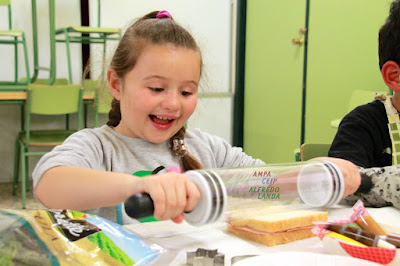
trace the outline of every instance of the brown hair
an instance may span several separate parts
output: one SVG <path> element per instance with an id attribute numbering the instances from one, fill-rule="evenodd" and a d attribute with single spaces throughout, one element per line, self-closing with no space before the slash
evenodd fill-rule
<path id="1" fill-rule="evenodd" d="M 164 44 L 171 44 L 179 47 L 188 48 L 197 51 L 201 55 L 200 50 L 196 42 L 189 32 L 177 23 L 171 18 L 155 18 L 159 11 L 153 11 L 133 23 L 126 31 L 120 41 L 111 61 L 110 66 L 116 73 L 120 79 L 123 79 L 128 72 L 133 69 L 141 53 L 146 45 L 151 44 L 161 45 Z M 187 151 L 183 154 L 176 155 L 181 157 L 181 165 L 182 171 L 184 171 L 203 168 L 201 163 Z M 109 113 L 109 120 L 106 124 L 114 127 L 118 125 L 121 119 L 120 105 L 119 101 L 114 98 L 111 104 L 111 109 Z M 186 129 L 183 127 L 170 139 L 171 149 L 173 149 L 173 139 L 184 140 Z"/>

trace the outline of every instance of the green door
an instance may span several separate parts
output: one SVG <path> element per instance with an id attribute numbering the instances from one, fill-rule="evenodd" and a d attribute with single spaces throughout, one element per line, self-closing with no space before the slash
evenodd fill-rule
<path id="1" fill-rule="evenodd" d="M 294 149 L 299 148 L 300 140 L 301 106 L 303 63 L 303 46 L 293 45 L 291 40 L 300 36 L 299 31 L 305 24 L 305 17 L 306 1 L 278 0 L 247 0 L 246 45 L 245 78 L 244 127 L 244 148 L 245 152 L 268 163 L 287 162 L 294 160 Z"/>
<path id="2" fill-rule="evenodd" d="M 311 0 L 310 11 L 308 43 L 307 92 L 305 142 L 322 143 L 331 143 L 337 130 L 330 126 L 330 122 L 345 115 L 351 94 L 355 90 L 386 91 L 387 87 L 382 80 L 378 63 L 378 31 L 388 15 L 391 1 L 387 0 L 354 0 L 350 1 L 340 0 L 331 1 L 325 0 Z"/>
<path id="3" fill-rule="evenodd" d="M 303 46 L 296 46 L 291 43 L 292 38 L 300 37 L 298 31 L 305 23 L 306 1 L 270 0 L 266 1 L 248 0 L 247 4 L 245 92 L 244 135 L 244 150 L 249 154 L 262 159 L 268 163 L 288 162 L 294 160 L 294 150 L 300 146 L 300 137 L 303 64 Z M 305 143 L 331 143 L 337 130 L 331 127 L 330 121 L 345 116 L 351 93 L 356 90 L 383 91 L 388 90 L 381 77 L 378 64 L 378 31 L 388 15 L 391 0 L 360 0 L 346 1 L 310 0 L 308 39 L 306 98 Z"/>

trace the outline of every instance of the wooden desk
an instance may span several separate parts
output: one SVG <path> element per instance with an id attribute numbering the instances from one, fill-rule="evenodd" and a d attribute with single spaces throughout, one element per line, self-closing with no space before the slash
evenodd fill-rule
<path id="1" fill-rule="evenodd" d="M 26 92 L 0 92 L 0 101 L 16 101 L 16 103 L 22 101 L 24 102 L 26 100 L 27 94 Z M 86 101 L 94 101 L 95 97 L 96 96 L 92 94 L 94 93 L 88 93 L 83 95 L 83 100 Z"/>
<path id="2" fill-rule="evenodd" d="M 4 91 L 0 91 L 0 104 L 16 104 L 21 105 L 21 129 L 25 128 L 24 127 L 24 104 L 26 100 L 28 94 L 24 91 L 8 92 Z M 91 104 L 94 102 L 95 98 L 95 94 L 92 92 L 84 92 L 83 98 L 84 104 L 84 127 L 88 126 L 87 125 L 87 105 Z M 67 122 L 65 123 L 68 123 L 68 119 L 67 117 Z"/>
<path id="3" fill-rule="evenodd" d="M 0 100 L 26 100 L 26 97 L 27 93 L 25 92 L 0 92 Z"/>

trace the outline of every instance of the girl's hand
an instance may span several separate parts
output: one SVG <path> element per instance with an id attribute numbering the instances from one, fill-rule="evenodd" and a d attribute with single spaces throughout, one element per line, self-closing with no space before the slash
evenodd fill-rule
<path id="1" fill-rule="evenodd" d="M 310 160 L 329 161 L 333 163 L 338 166 L 342 173 L 344 178 L 345 185 L 343 198 L 345 198 L 350 195 L 356 192 L 359 187 L 360 187 L 361 183 L 361 176 L 356 165 L 349 161 L 343 159 L 328 157 L 317 157 L 319 158 L 314 158 Z"/>
<path id="2" fill-rule="evenodd" d="M 141 187 L 139 193 L 148 193 L 152 198 L 154 205 L 154 217 L 158 220 L 163 220 L 170 219 L 177 223 L 183 222 L 183 212 L 187 212 L 192 211 L 200 198 L 200 193 L 195 184 L 183 174 L 180 174 L 173 172 L 163 174 L 153 175 L 141 178 L 139 183 Z"/>

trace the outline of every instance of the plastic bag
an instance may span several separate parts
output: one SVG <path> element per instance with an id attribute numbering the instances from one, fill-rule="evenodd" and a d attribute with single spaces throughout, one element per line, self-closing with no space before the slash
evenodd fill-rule
<path id="1" fill-rule="evenodd" d="M 70 210 L 22 210 L 0 209 L 0 265 L 95 265 L 146 265 L 157 259 L 159 251 L 152 248 L 137 236 L 117 224 L 98 216 Z"/>

